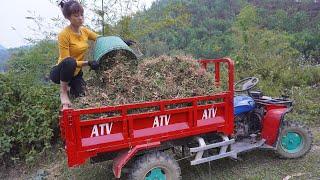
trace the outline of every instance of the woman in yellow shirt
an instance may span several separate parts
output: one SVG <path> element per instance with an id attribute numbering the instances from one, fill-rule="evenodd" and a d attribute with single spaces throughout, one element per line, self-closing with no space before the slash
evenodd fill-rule
<path id="1" fill-rule="evenodd" d="M 84 21 L 83 12 L 84 12 L 83 8 L 80 3 L 74 0 L 71 0 L 66 2 L 62 0 L 59 4 L 61 7 L 64 17 L 70 21 L 70 25 L 63 29 L 58 35 L 59 57 L 57 65 L 52 68 L 50 75 L 50 79 L 55 83 L 60 85 L 60 97 L 63 109 L 70 108 L 71 104 L 68 94 L 68 86 L 70 86 L 70 94 L 75 97 L 84 96 L 84 87 L 85 83 L 82 76 L 83 74 L 81 70 L 83 66 L 90 66 L 91 69 L 95 70 L 99 68 L 98 62 L 94 61 L 85 61 L 84 58 L 87 51 L 89 47 L 88 40 L 96 40 L 98 36 L 97 34 L 87 28 L 82 26 Z"/>

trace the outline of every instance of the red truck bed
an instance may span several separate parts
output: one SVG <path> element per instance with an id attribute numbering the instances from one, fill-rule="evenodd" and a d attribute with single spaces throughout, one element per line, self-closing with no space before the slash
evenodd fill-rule
<path id="1" fill-rule="evenodd" d="M 228 90 L 212 95 L 159 101 L 155 102 L 148 102 L 115 106 L 84 109 L 68 109 L 61 112 L 60 123 L 61 135 L 65 142 L 68 161 L 70 167 L 83 164 L 88 159 L 95 156 L 99 153 L 114 152 L 133 148 L 140 145 L 144 145 L 147 149 L 149 144 L 151 148 L 154 144 L 158 145 L 167 141 L 213 132 L 220 132 L 226 135 L 232 135 L 234 126 L 233 121 L 234 116 L 233 103 L 234 90 L 233 85 L 234 77 L 234 65 L 232 60 L 225 58 L 224 59 L 206 60 L 199 60 L 205 69 L 209 63 L 214 64 L 215 79 L 216 85 L 220 85 L 220 67 L 221 63 L 226 63 L 228 68 Z M 91 118 L 94 116 L 99 114 L 99 118 Z"/>

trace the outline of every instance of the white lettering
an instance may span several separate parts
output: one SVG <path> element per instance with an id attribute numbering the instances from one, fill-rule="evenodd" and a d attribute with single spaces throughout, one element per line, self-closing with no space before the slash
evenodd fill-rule
<path id="1" fill-rule="evenodd" d="M 99 136 L 98 130 L 98 126 L 96 125 L 95 124 L 92 130 L 91 137 L 95 137 L 94 136 L 96 137 Z"/>
<path id="2" fill-rule="evenodd" d="M 165 126 L 169 125 L 170 121 L 171 115 L 162 115 L 160 116 L 155 116 L 153 125 L 153 129 L 155 127 Z"/>
<path id="3" fill-rule="evenodd" d="M 169 125 L 170 120 L 171 116 L 169 115 L 170 116 L 166 116 L 165 119 L 165 125 Z"/>
<path id="4" fill-rule="evenodd" d="M 155 127 L 159 127 L 160 126 L 159 123 L 158 117 L 157 115 L 154 119 L 153 128 Z"/>
<path id="5" fill-rule="evenodd" d="M 210 118 L 212 118 L 216 117 L 217 109 L 218 108 L 211 108 L 209 109 L 205 109 L 203 113 L 202 120 Z"/>
<path id="6" fill-rule="evenodd" d="M 92 131 L 90 138 L 91 137 L 96 137 L 105 135 L 106 132 L 106 136 L 107 135 L 111 134 L 112 126 L 113 128 L 113 123 L 105 123 L 107 124 L 94 125 Z M 100 133 L 99 135 L 98 125 L 100 128 Z"/>
<path id="7" fill-rule="evenodd" d="M 104 134 L 104 128 L 106 124 L 101 124 L 99 125 L 100 129 L 100 135 L 103 136 Z"/>
<path id="8" fill-rule="evenodd" d="M 109 124 L 108 122 L 106 125 L 107 135 L 111 134 L 111 130 L 112 130 L 113 123 Z"/>

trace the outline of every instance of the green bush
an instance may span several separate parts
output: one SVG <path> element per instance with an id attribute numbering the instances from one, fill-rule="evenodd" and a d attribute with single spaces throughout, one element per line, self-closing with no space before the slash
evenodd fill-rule
<path id="1" fill-rule="evenodd" d="M 1 112 L 0 127 L 0 159 L 9 160 L 9 157 L 14 157 L 22 160 L 32 158 L 29 156 L 35 154 L 30 152 L 40 152 L 49 147 L 53 136 L 53 129 L 57 129 L 58 121 L 59 97 L 57 87 L 36 85 L 28 87 L 28 84 L 16 83 L 11 83 L 15 81 L 4 81 L 10 78 L 5 78 L 1 74 L 0 85 L 0 92 L 5 95 L 0 97 L 0 108 Z"/>
<path id="2" fill-rule="evenodd" d="M 6 163 L 13 159 L 30 162 L 34 160 L 39 152 L 43 152 L 46 148 L 50 147 L 52 139 L 58 126 L 59 96 L 58 86 L 53 86 L 48 82 L 47 77 L 51 67 L 56 61 L 56 47 L 55 43 L 49 42 L 41 42 L 30 49 L 26 49 L 15 51 L 10 60 L 10 70 L 5 74 L 0 74 L 0 92 L 2 95 L 0 98 L 0 159 Z"/>
<path id="3" fill-rule="evenodd" d="M 306 122 L 310 124 L 318 125 L 319 127 L 320 123 L 320 116 L 319 118 L 320 110 L 320 103 L 319 105 L 320 98 L 319 93 L 320 95 L 320 87 L 294 87 L 289 90 L 289 94 L 294 100 L 294 111 L 291 113 L 289 113 L 289 119 L 293 119 Z"/>

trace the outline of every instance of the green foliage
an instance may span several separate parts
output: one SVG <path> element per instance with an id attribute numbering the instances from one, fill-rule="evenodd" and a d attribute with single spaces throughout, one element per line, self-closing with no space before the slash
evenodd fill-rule
<path id="1" fill-rule="evenodd" d="M 19 51 L 14 54 L 10 60 L 10 71 L 5 74 L 0 74 L 0 92 L 2 95 L 0 98 L 0 158 L 5 162 L 15 159 L 25 160 L 30 163 L 35 159 L 38 153 L 43 151 L 50 146 L 53 137 L 58 123 L 59 96 L 57 87 L 48 84 L 46 77 L 53 63 L 53 59 L 56 58 L 55 50 L 55 45 L 51 42 L 42 42 L 27 51 Z"/>
<path id="2" fill-rule="evenodd" d="M 292 46 L 292 42 L 299 43 L 294 41 L 297 37 L 289 33 L 277 30 L 271 30 L 259 27 L 257 24 L 251 22 L 255 19 L 256 9 L 252 6 L 243 9 L 240 13 L 233 27 L 234 34 L 234 42 L 236 42 L 236 48 L 233 56 L 236 61 L 237 78 L 239 79 L 250 76 L 255 76 L 260 79 L 259 88 L 263 91 L 265 95 L 275 96 L 288 95 L 296 101 L 295 112 L 289 117 L 310 123 L 320 123 L 317 115 L 320 109 L 318 101 L 319 101 L 318 95 L 320 91 L 318 84 L 320 81 L 320 67 L 307 65 L 299 60 L 300 51 L 297 47 L 302 47 L 310 50 L 306 44 L 302 44 L 299 46 Z M 242 19 L 249 19 L 252 18 L 252 21 L 245 21 Z M 299 37 L 302 39 L 309 39 L 305 37 Z"/>
<path id="3" fill-rule="evenodd" d="M 22 49 L 18 50 L 13 54 L 9 63 L 9 73 L 19 76 L 19 79 L 23 78 L 23 82 L 33 84 L 42 83 L 48 81 L 48 75 L 51 67 L 56 63 L 58 56 L 58 49 L 56 43 L 52 41 L 47 41 L 43 40 L 36 44 L 33 48 L 27 49 Z"/>
<path id="4" fill-rule="evenodd" d="M 237 17 L 237 19 L 235 23 L 237 27 L 239 27 L 241 31 L 248 31 L 249 29 L 257 26 L 258 20 L 257 10 L 251 5 L 247 5 L 249 6 L 244 7 L 241 11 Z"/>
<path id="5" fill-rule="evenodd" d="M 319 92 L 320 94 L 320 89 L 319 85 L 317 86 L 313 85 L 315 86 L 309 87 L 292 87 L 292 88 L 288 90 L 289 95 L 293 97 L 294 97 L 294 110 L 293 112 L 288 114 L 289 115 L 288 119 L 295 119 L 301 121 L 310 123 L 315 125 L 319 125 L 320 123 L 319 115 L 320 113 L 320 105 L 319 103 L 320 99 Z"/>
<path id="6" fill-rule="evenodd" d="M 250 76 L 257 76 L 261 80 L 259 88 L 267 95 L 278 96 L 285 94 L 292 95 L 293 99 L 303 99 L 303 92 L 319 83 L 319 66 L 315 67 L 309 66 L 320 62 L 320 30 L 320 4 L 310 0 L 298 2 L 287 0 L 282 1 L 270 0 L 257 1 L 239 0 L 232 1 L 216 0 L 209 1 L 205 0 L 161 0 L 154 3 L 150 9 L 138 13 L 130 19 L 130 23 L 126 17 L 117 25 L 120 27 L 124 26 L 127 33 L 133 38 L 139 41 L 144 47 L 144 55 L 149 56 L 158 56 L 164 54 L 190 54 L 198 58 L 216 58 L 230 56 L 236 61 L 236 75 L 237 79 Z M 319 108 L 314 106 L 316 93 L 311 93 L 308 101 L 300 100 L 300 108 L 309 106 Z M 315 122 L 315 118 L 298 118 L 311 122 Z M 306 111 L 305 117 L 310 117 L 312 111 Z M 124 34 L 122 29 L 118 27 L 118 34 Z M 304 115 L 301 110 L 297 112 L 299 116 Z M 319 93 L 319 89 L 314 90 Z"/>
<path id="7" fill-rule="evenodd" d="M 285 94 L 291 95 L 296 102 L 295 110 L 291 117 L 310 123 L 319 123 L 319 91 L 320 73 L 319 66 L 311 66 L 310 62 L 315 64 L 320 62 L 320 4 L 312 2 L 311 0 L 299 2 L 288 0 L 281 1 L 271 0 L 256 1 L 240 0 L 161 0 L 154 3 L 151 8 L 138 13 L 133 16 L 125 16 L 114 25 L 105 25 L 105 31 L 107 35 L 115 34 L 127 38 L 138 40 L 143 46 L 145 56 L 158 56 L 164 54 L 191 54 L 198 58 L 214 58 L 230 56 L 236 61 L 237 79 L 249 76 L 256 76 L 260 78 L 259 88 L 267 95 L 278 96 Z M 31 48 L 17 50 L 13 53 L 9 65 L 9 72 L 5 74 L 0 74 L 0 129 L 0 158 L 6 162 L 11 159 L 18 159 L 30 162 L 34 161 L 39 152 L 42 152 L 49 147 L 58 128 L 58 120 L 59 98 L 57 86 L 52 86 L 49 82 L 48 76 L 51 66 L 56 63 L 58 52 L 56 42 L 41 41 Z"/>
<path id="8" fill-rule="evenodd" d="M 138 13 L 132 22 L 132 29 L 134 33 L 136 38 L 143 38 L 147 36 L 153 36 L 155 32 L 160 32 L 163 30 L 167 30 L 172 28 L 176 30 L 187 26 L 189 23 L 190 14 L 186 11 L 186 8 L 182 2 L 170 2 L 169 4 L 162 7 L 160 11 L 159 7 L 158 10 L 149 13 L 153 14 L 152 15 L 144 13 Z M 159 6 L 161 6 L 160 3 Z"/>
<path id="9" fill-rule="evenodd" d="M 232 50 L 232 44 L 230 41 L 230 31 L 228 34 L 228 30 L 231 26 L 231 22 L 230 19 L 235 16 L 233 12 L 238 8 L 238 1 L 231 2 L 223 1 L 201 1 L 197 0 L 189 1 L 184 0 L 180 1 L 174 0 L 176 1 L 162 1 L 156 2 L 148 11 L 135 15 L 132 21 L 132 29 L 137 36 L 136 37 L 145 47 L 145 54 L 148 56 L 156 56 L 160 54 L 171 54 L 177 51 L 184 52 L 188 54 L 192 54 L 198 57 L 217 57 L 226 56 L 231 48 Z M 159 43 L 168 48 L 162 48 L 161 45 L 159 49 L 149 48 L 152 47 L 156 48 Z"/>
<path id="10" fill-rule="evenodd" d="M 294 36 L 291 42 L 293 47 L 295 47 L 301 54 L 302 59 L 308 61 L 315 61 L 319 63 L 319 46 L 320 48 L 319 33 L 320 11 L 320 3 L 316 3 L 310 0 L 300 2 L 288 1 L 290 0 L 282 1 L 267 0 L 265 1 L 258 1 L 253 4 L 257 7 L 258 16 L 264 17 L 260 19 L 260 26 L 264 27 L 271 30 L 275 30 L 287 32 Z"/>
<path id="11" fill-rule="evenodd" d="M 289 67 L 293 60 L 298 57 L 299 53 L 295 48 L 291 47 L 292 36 L 284 32 L 278 31 L 274 31 L 260 28 L 255 24 L 251 22 L 249 24 L 245 24 L 242 20 L 246 17 L 255 19 L 255 11 L 253 7 L 248 8 L 244 8 L 239 15 L 233 27 L 234 35 L 235 48 L 235 52 L 234 58 L 239 66 L 240 70 L 251 70 L 251 73 L 255 74 L 259 73 L 263 79 L 270 78 L 277 79 L 279 76 L 272 75 L 273 71 L 283 71 L 283 68 Z"/>
<path id="12" fill-rule="evenodd" d="M 307 61 L 315 62 L 319 63 L 320 61 L 320 31 L 313 33 L 306 29 L 307 30 L 301 31 L 303 32 L 298 32 L 294 34 L 294 37 L 291 43 L 293 47 L 294 47 L 301 52 L 303 59 L 305 59 Z"/>
<path id="13" fill-rule="evenodd" d="M 131 20 L 132 20 L 130 16 L 126 16 L 124 17 L 118 22 L 117 27 L 118 28 L 120 29 L 117 31 L 121 32 L 119 34 L 120 36 L 128 39 L 132 39 L 133 38 L 133 34 L 130 30 L 130 24 Z"/>
<path id="14" fill-rule="evenodd" d="M 133 33 L 133 37 L 145 46 L 145 55 L 170 54 L 177 51 L 183 52 L 194 55 L 198 58 L 213 58 L 227 56 L 235 53 L 235 41 L 232 40 L 235 35 L 232 27 L 237 26 L 241 31 L 243 36 L 249 36 L 248 30 L 253 28 L 264 29 L 285 34 L 291 38 L 290 42 L 292 47 L 299 51 L 299 55 L 303 61 L 312 61 L 319 62 L 319 37 L 320 4 L 309 1 L 296 2 L 289 0 L 279 2 L 274 0 L 255 1 L 239 0 L 231 1 L 215 0 L 211 1 L 201 0 L 175 0 L 171 1 L 164 0 L 155 2 L 151 8 L 137 14 L 132 18 L 130 28 Z M 156 47 L 161 42 L 160 49 L 149 48 Z M 185 17 L 181 22 L 178 17 Z M 170 18 L 176 18 L 174 21 Z"/>

